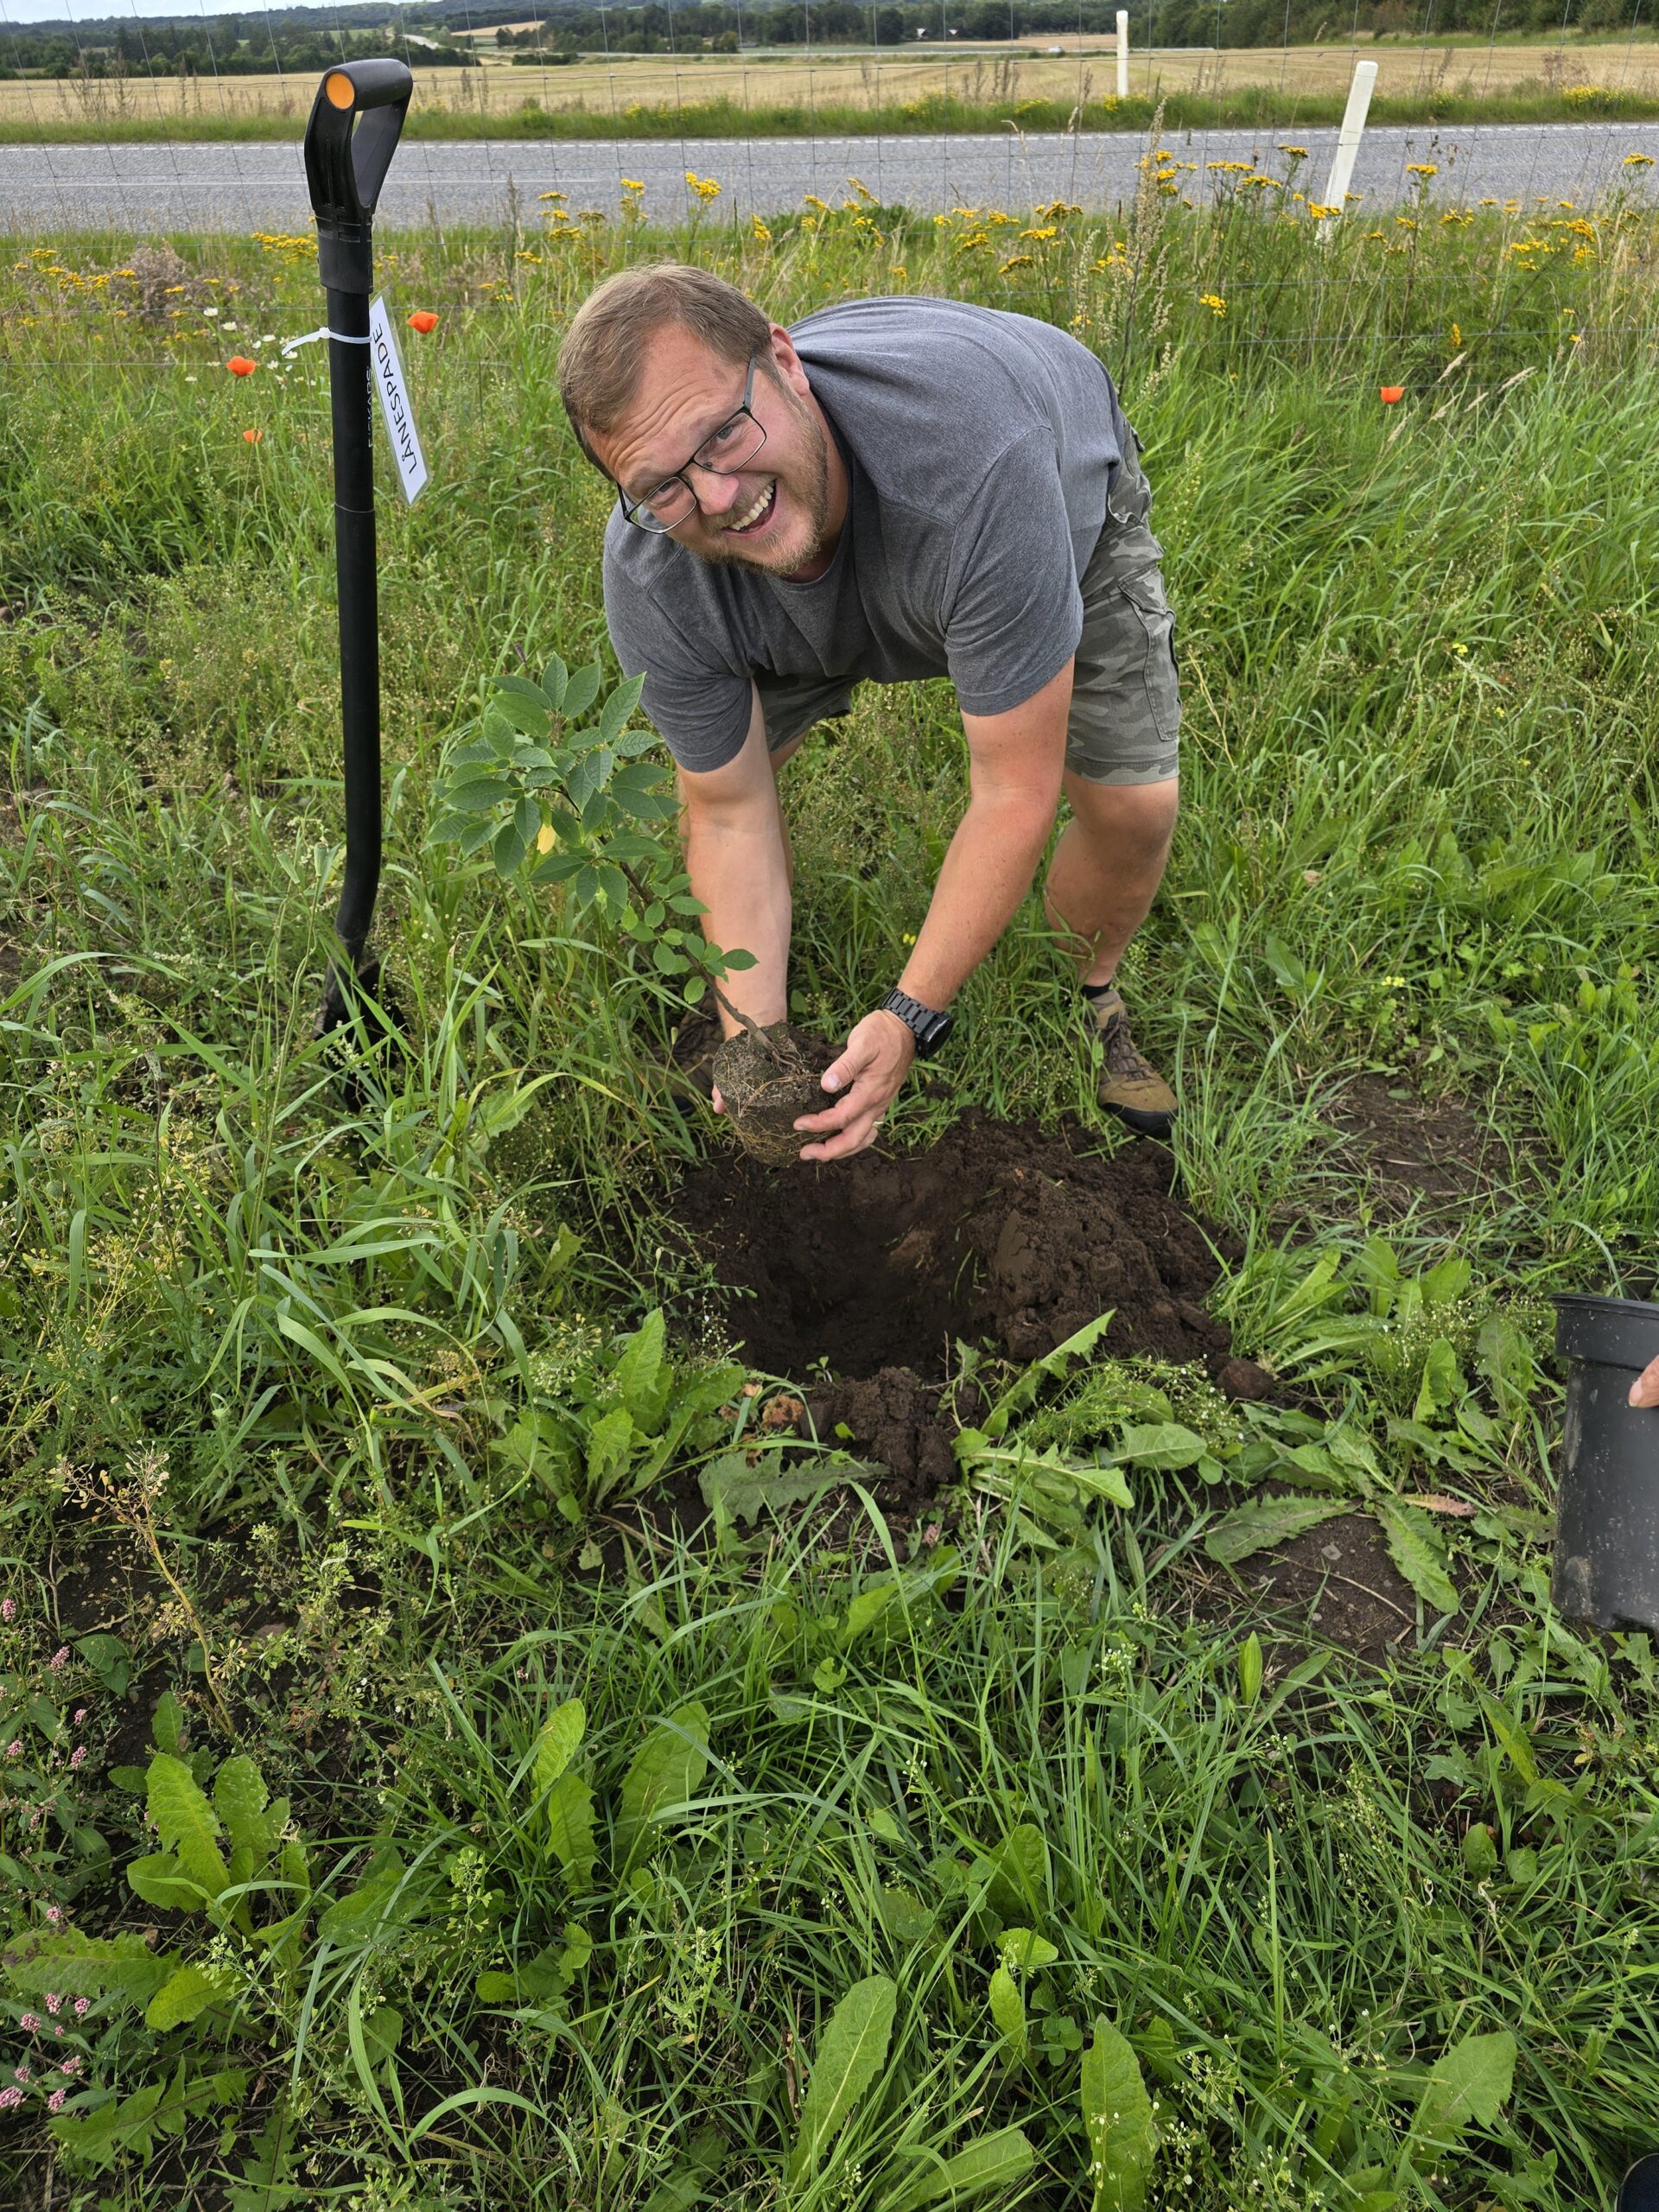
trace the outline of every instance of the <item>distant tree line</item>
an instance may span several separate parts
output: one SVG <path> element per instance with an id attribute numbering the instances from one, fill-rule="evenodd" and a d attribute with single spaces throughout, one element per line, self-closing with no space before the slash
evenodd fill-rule
<path id="1" fill-rule="evenodd" d="M 476 54 L 439 35 L 410 33 L 407 50 L 403 29 L 394 24 L 345 32 L 227 16 L 183 23 L 143 21 L 84 27 L 79 35 L 49 26 L 0 31 L 0 76 L 15 77 L 24 73 L 52 78 L 132 76 L 200 76 L 321 73 L 337 62 L 394 53 L 425 66 L 477 67 Z"/>
<path id="2" fill-rule="evenodd" d="M 699 0 L 671 8 L 658 0 L 638 6 L 555 6 L 538 29 L 496 31 L 498 45 L 549 52 L 736 50 L 740 46 L 867 45 L 882 48 L 938 44 L 954 36 L 972 42 L 1046 40 L 1065 34 L 1109 32 L 1115 28 L 1116 0 L 784 0 L 784 4 L 738 4 L 738 0 Z M 1287 36 L 1286 0 L 1131 0 L 1131 41 L 1137 47 L 1243 47 L 1281 44 Z M 1493 30 L 1493 0 L 1360 0 L 1357 21 L 1360 37 L 1437 35 Z M 1291 0 L 1287 37 L 1294 42 L 1348 41 L 1357 23 L 1352 6 L 1334 10 L 1329 0 Z M 1500 33 L 1560 32 L 1565 17 L 1561 0 L 1499 0 L 1496 27 Z M 1629 29 L 1636 0 L 1566 0 L 1565 22 L 1586 30 Z"/>

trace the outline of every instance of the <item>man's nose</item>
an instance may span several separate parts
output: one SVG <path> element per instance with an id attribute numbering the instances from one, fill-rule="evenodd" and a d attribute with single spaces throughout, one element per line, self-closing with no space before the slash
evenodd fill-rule
<path id="1" fill-rule="evenodd" d="M 699 506 L 705 515 L 717 517 L 728 513 L 739 504 L 742 497 L 741 480 L 736 476 L 699 470 L 697 474 L 696 495 Z"/>

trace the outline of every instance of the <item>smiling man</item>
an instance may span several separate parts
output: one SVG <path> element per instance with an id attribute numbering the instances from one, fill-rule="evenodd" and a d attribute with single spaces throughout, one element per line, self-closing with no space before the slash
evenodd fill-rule
<path id="1" fill-rule="evenodd" d="M 601 284 L 575 316 L 560 358 L 560 395 L 586 453 L 618 487 L 603 553 L 606 616 L 624 671 L 645 674 L 644 706 L 678 764 L 688 868 L 712 942 L 751 950 L 758 963 L 724 986 L 744 1014 L 766 1026 L 785 1018 L 792 867 L 775 774 L 817 721 L 847 713 L 856 683 L 950 677 L 967 734 L 969 795 L 909 960 L 823 1078 L 834 1103 L 800 1122 L 805 1160 L 842 1159 L 869 1144 L 915 1058 L 944 1041 L 952 1000 L 1017 912 L 1042 858 L 1063 793 L 1071 810 L 1045 886 L 1047 917 L 1076 957 L 1087 1015 L 1103 1046 L 1100 1102 L 1140 1131 L 1166 1134 L 1177 1101 L 1135 1045 L 1114 976 L 1160 881 L 1176 815 L 1179 702 L 1173 633 L 1137 446 L 1101 363 L 1070 334 L 1017 315 L 924 297 L 846 301 L 785 330 L 724 280 L 700 269 L 663 264 L 626 271 Z"/>

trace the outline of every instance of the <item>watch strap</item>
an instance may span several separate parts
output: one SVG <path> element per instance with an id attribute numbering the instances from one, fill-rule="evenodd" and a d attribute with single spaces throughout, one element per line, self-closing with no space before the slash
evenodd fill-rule
<path id="1" fill-rule="evenodd" d="M 954 1018 L 949 1012 L 931 1008 L 896 988 L 881 1001 L 879 1009 L 893 1014 L 912 1031 L 918 1057 L 928 1058 L 944 1044 L 954 1026 Z"/>

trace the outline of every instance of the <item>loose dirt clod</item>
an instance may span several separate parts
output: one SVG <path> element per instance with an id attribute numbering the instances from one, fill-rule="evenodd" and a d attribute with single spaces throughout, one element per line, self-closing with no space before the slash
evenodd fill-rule
<path id="1" fill-rule="evenodd" d="M 1183 1360 L 1225 1357 L 1228 1336 L 1201 1304 L 1217 1275 L 1211 1238 L 1171 1195 L 1173 1164 L 1166 1148 L 1145 1140 L 1106 1154 L 1088 1131 L 1002 1124 L 970 1112 L 931 1151 L 899 1158 L 875 1150 L 781 1179 L 741 1155 L 716 1154 L 690 1171 L 673 1203 L 678 1218 L 731 1289 L 729 1324 L 754 1365 L 804 1381 L 817 1370 L 855 1382 L 906 1367 L 925 1382 L 944 1376 L 956 1338 L 1030 1361 L 1111 1308 L 1107 1348 Z"/>
<path id="2" fill-rule="evenodd" d="M 772 1166 L 798 1164 L 802 1147 L 811 1140 L 792 1126 L 798 1116 L 823 1109 L 831 1103 L 819 1080 L 834 1058 L 834 1051 L 823 1039 L 780 1022 L 769 1027 L 747 1028 L 721 1046 L 713 1060 L 713 1078 L 740 1141 L 754 1158 Z"/>

